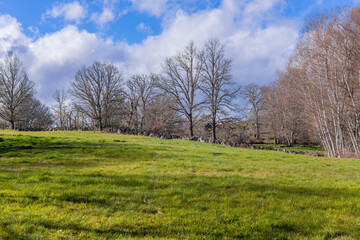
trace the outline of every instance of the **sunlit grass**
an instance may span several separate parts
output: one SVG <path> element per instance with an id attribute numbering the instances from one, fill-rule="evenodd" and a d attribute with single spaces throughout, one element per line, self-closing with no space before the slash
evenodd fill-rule
<path id="1" fill-rule="evenodd" d="M 0 131 L 0 239 L 114 239 L 118 238 L 209 239 L 332 239 L 360 239 L 360 160 L 346 159 L 316 158 L 270 151 L 258 151 L 179 140 L 164 140 L 145 137 L 91 132 L 28 132 Z"/>

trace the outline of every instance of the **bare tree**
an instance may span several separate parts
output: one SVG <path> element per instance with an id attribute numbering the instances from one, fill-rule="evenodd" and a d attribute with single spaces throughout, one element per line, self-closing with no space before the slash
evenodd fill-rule
<path id="1" fill-rule="evenodd" d="M 350 153 L 360 154 L 360 149 L 359 145 L 360 139 L 360 103 L 359 99 L 360 93 L 360 23 L 359 19 L 360 15 L 360 6 L 350 8 L 338 8 L 328 12 L 317 14 L 307 20 L 303 38 L 299 42 L 296 51 L 290 59 L 286 72 L 289 77 L 286 80 L 288 87 L 301 93 L 297 96 L 297 100 L 302 102 L 309 121 L 318 132 L 318 136 L 327 152 L 330 157 L 339 157 Z"/>
<path id="2" fill-rule="evenodd" d="M 132 129 L 138 130 L 138 120 L 139 116 L 138 111 L 140 99 L 140 95 L 138 91 L 137 87 L 132 78 L 127 82 L 127 86 L 128 90 L 126 93 L 127 103 L 127 111 L 128 115 L 127 120 L 127 125 Z"/>
<path id="3" fill-rule="evenodd" d="M 216 135 L 216 128 L 220 115 L 226 115 L 228 109 L 232 109 L 233 105 L 232 101 L 233 99 L 239 91 L 239 87 L 236 87 L 234 82 L 231 81 L 232 77 L 231 72 L 231 60 L 225 58 L 224 52 L 225 48 L 225 45 L 221 44 L 218 39 L 210 39 L 205 45 L 205 47 L 200 57 L 202 64 L 202 69 L 201 73 L 202 79 L 202 83 L 201 89 L 205 95 L 205 102 L 210 114 L 212 130 L 212 140 L 214 144 L 217 138 Z"/>
<path id="4" fill-rule="evenodd" d="M 264 87 L 264 119 L 266 123 L 266 125 L 271 133 L 271 135 L 274 139 L 274 146 L 276 147 L 281 136 L 281 124 L 280 120 L 281 116 L 279 109 L 279 103 L 281 96 L 279 96 L 278 85 L 277 81 L 268 86 Z"/>
<path id="5" fill-rule="evenodd" d="M 80 110 L 77 108 L 75 104 L 71 104 L 70 108 L 67 112 L 66 117 L 66 123 L 69 128 L 69 129 L 73 129 L 80 130 L 78 129 L 84 130 L 88 130 L 92 128 L 93 127 L 93 123 L 92 119 L 88 117 L 88 115 L 84 113 Z"/>
<path id="6" fill-rule="evenodd" d="M 70 106 L 68 106 L 68 101 L 67 94 L 64 88 L 61 90 L 57 90 L 54 95 L 53 97 L 55 101 L 55 105 L 52 108 L 52 109 L 54 113 L 54 118 L 56 122 L 58 127 L 62 130 L 69 129 L 69 125 L 67 124 L 68 120 L 68 115 L 70 110 Z"/>
<path id="7" fill-rule="evenodd" d="M 247 105 L 249 105 L 250 109 L 250 112 L 254 118 L 255 122 L 256 134 L 256 139 L 259 140 L 260 138 L 260 113 L 263 107 L 263 88 L 255 84 L 248 84 L 241 90 L 241 94 L 244 99 L 245 100 Z"/>
<path id="8" fill-rule="evenodd" d="M 128 91 L 128 98 L 130 106 L 129 105 L 130 111 L 130 118 L 129 116 L 130 125 L 134 125 L 137 130 L 139 124 L 139 129 L 142 130 L 145 124 L 145 117 L 147 113 L 149 105 L 151 98 L 155 95 L 158 78 L 155 74 L 148 75 L 142 74 L 144 75 L 133 75 L 127 83 Z"/>
<path id="9" fill-rule="evenodd" d="M 123 77 L 115 65 L 110 64 L 95 62 L 91 67 L 83 67 L 78 71 L 72 84 L 71 92 L 75 100 L 75 105 L 78 110 L 79 111 L 85 114 L 95 122 L 95 126 L 100 132 L 104 127 L 108 127 L 113 116 L 117 114 L 121 105 L 122 95 L 122 85 Z"/>
<path id="10" fill-rule="evenodd" d="M 52 118 L 50 110 L 46 105 L 42 103 L 37 99 L 33 97 L 30 97 L 23 106 L 21 113 L 21 119 L 18 123 L 18 124 L 17 128 L 21 130 L 33 130 L 31 131 L 47 130 L 51 127 L 52 121 L 53 123 Z"/>
<path id="11" fill-rule="evenodd" d="M 291 87 L 293 86 L 291 76 L 287 73 L 279 73 L 279 79 L 270 86 L 264 87 L 263 100 L 263 112 L 262 116 L 265 121 L 263 126 L 268 126 L 272 132 L 276 144 L 280 140 L 285 140 L 287 145 L 291 146 L 299 140 L 303 140 L 308 139 L 309 125 L 307 124 L 308 120 L 305 114 L 305 108 L 304 103 L 301 99 L 302 92 L 297 88 Z"/>
<path id="12" fill-rule="evenodd" d="M 27 74 L 18 56 L 12 54 L 8 54 L 0 63 L 0 117 L 10 123 L 12 129 L 15 129 L 16 123 L 20 120 L 21 116 L 21 106 L 26 103 L 26 101 L 34 95 L 34 91 L 33 84 L 28 78 Z"/>
<path id="13" fill-rule="evenodd" d="M 145 129 L 153 133 L 158 134 L 174 134 L 179 135 L 183 134 L 181 126 L 182 126 L 183 120 L 178 114 L 172 107 L 172 99 L 165 95 L 158 94 L 151 98 L 150 101 L 147 112 L 146 120 L 144 126 Z"/>
<path id="14" fill-rule="evenodd" d="M 159 86 L 163 91 L 173 99 L 173 107 L 176 111 L 185 116 L 189 124 L 189 134 L 190 138 L 194 138 L 194 122 L 198 116 L 198 112 L 203 104 L 200 99 L 195 97 L 200 90 L 202 64 L 198 57 L 198 51 L 192 42 L 190 42 L 181 53 L 180 51 L 176 56 L 166 59 L 162 66 L 164 75 L 163 73 Z"/>

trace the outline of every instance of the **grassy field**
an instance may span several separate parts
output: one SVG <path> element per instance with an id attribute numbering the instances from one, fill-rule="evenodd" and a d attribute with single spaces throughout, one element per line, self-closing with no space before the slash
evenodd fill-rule
<path id="1" fill-rule="evenodd" d="M 278 146 L 277 144 L 276 149 L 284 149 L 288 151 L 295 151 L 312 152 L 319 152 L 324 154 L 325 155 L 327 154 L 322 146 L 297 146 L 291 147 L 279 145 Z M 254 144 L 255 146 L 272 147 L 274 148 L 274 144 Z"/>
<path id="2" fill-rule="evenodd" d="M 179 140 L 162 140 L 145 137 L 89 132 L 31 132 L 0 131 L 0 239 L 143 239 L 344 239 L 360 239 L 360 160 L 346 159 L 317 158 L 270 151 L 258 151 Z"/>

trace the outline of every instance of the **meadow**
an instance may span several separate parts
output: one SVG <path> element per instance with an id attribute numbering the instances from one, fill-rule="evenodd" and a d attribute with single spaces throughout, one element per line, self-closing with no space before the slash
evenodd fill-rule
<path id="1" fill-rule="evenodd" d="M 5 130 L 0 132 L 0 239 L 280 239 L 360 239 L 360 159 L 318 158 L 279 152 L 244 149 L 180 140 L 163 140 L 146 137 L 92 132 L 21 132 Z"/>

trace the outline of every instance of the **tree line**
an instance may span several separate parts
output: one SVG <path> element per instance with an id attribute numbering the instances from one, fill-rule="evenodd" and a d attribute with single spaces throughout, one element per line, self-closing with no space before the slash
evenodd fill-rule
<path id="1" fill-rule="evenodd" d="M 2 59 L 0 66 L 0 117 L 14 129 L 31 130 L 55 129 L 60 130 L 88 130 L 111 131 L 169 137 L 178 136 L 190 139 L 202 138 L 214 143 L 222 142 L 239 143 L 245 142 L 254 143 L 270 142 L 292 146 L 296 144 L 322 144 L 330 157 L 340 157 L 360 154 L 360 22 L 360 7 L 343 7 L 313 15 L 306 20 L 302 35 L 293 54 L 289 59 L 285 71 L 279 73 L 276 81 L 266 86 L 251 84 L 240 86 L 233 81 L 231 73 L 232 61 L 225 56 L 225 46 L 219 39 L 209 39 L 200 50 L 196 47 L 194 42 L 189 42 L 186 47 L 173 56 L 166 58 L 162 63 L 162 70 L 160 74 L 138 74 L 125 79 L 123 72 L 111 63 L 97 62 L 89 66 L 80 67 L 69 88 L 56 91 L 53 105 L 49 108 L 35 98 L 34 84 L 28 79 L 26 72 L 17 56 L 11 54 Z"/>
<path id="2" fill-rule="evenodd" d="M 161 74 L 146 74 L 134 75 L 125 81 L 124 75 L 114 64 L 102 62 L 96 62 L 90 66 L 83 66 L 77 71 L 69 89 L 58 90 L 54 95 L 54 104 L 49 108 L 35 98 L 34 83 L 29 80 L 26 72 L 18 56 L 11 54 L 2 59 L 0 66 L 1 112 L 1 118 L 9 123 L 12 129 L 37 130 L 54 128 L 60 130 L 89 129 L 112 131 L 116 129 L 123 129 L 134 132 L 149 132 L 165 134 L 186 135 L 191 139 L 200 135 L 195 128 L 199 121 L 207 121 L 207 128 L 211 133 L 212 143 L 217 141 L 216 131 L 220 121 L 228 117 L 235 106 L 234 101 L 240 89 L 232 80 L 231 71 L 231 60 L 225 57 L 225 46 L 217 39 L 209 39 L 202 49 L 196 49 L 194 42 L 190 42 L 183 50 L 163 61 Z"/>

